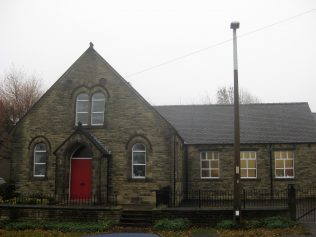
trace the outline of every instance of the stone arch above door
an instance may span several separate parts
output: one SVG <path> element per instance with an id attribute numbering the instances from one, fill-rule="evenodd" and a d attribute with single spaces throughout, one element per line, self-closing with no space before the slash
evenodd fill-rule
<path id="1" fill-rule="evenodd" d="M 54 152 L 56 159 L 56 193 L 68 195 L 70 191 L 71 159 L 74 153 L 81 147 L 85 147 L 89 149 L 90 154 L 91 158 L 92 180 L 92 193 L 96 194 L 102 185 L 99 182 L 99 175 L 103 172 L 100 167 L 102 162 L 107 163 L 102 160 L 107 160 L 111 153 L 94 135 L 87 131 L 79 128 L 72 134 L 67 138 L 64 141 Z"/>

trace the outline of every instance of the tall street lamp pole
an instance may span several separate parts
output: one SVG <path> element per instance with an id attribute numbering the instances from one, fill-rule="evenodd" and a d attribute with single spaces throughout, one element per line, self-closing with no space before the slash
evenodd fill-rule
<path id="1" fill-rule="evenodd" d="M 241 208 L 240 191 L 240 133 L 239 110 L 239 99 L 238 78 L 238 74 L 237 51 L 237 42 L 236 31 L 239 27 L 239 22 L 232 22 L 230 28 L 233 29 L 233 48 L 234 70 L 234 157 L 235 155 L 234 164 L 234 220 L 236 224 L 240 224 Z"/>

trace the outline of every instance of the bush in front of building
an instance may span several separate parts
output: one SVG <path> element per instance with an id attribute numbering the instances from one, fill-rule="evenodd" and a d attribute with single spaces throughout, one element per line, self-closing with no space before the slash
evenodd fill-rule
<path id="1" fill-rule="evenodd" d="M 261 219 L 257 219 L 247 220 L 243 221 L 240 227 L 246 229 L 250 229 L 261 228 L 261 227 L 270 229 L 275 228 L 288 228 L 295 225 L 295 222 L 291 221 L 289 218 L 280 216 L 272 216 L 274 217 L 269 217 Z M 233 222 L 235 221 L 228 219 L 230 220 L 223 220 L 217 223 L 216 228 L 219 229 L 236 229 L 238 226 Z"/>
<path id="2" fill-rule="evenodd" d="M 287 228 L 292 226 L 296 223 L 292 221 L 288 218 L 286 217 L 276 216 L 275 216 L 273 217 L 264 218 L 262 221 L 263 225 L 263 227 L 270 228 Z"/>
<path id="3" fill-rule="evenodd" d="M 216 225 L 216 228 L 219 229 L 233 229 L 237 227 L 233 220 L 223 220 L 219 221 Z"/>
<path id="4" fill-rule="evenodd" d="M 166 219 L 163 219 L 156 221 L 153 227 L 155 230 L 174 231 L 183 230 L 187 229 L 191 226 L 191 222 L 187 219 L 183 218 L 174 219 L 170 219 L 164 218 Z"/>

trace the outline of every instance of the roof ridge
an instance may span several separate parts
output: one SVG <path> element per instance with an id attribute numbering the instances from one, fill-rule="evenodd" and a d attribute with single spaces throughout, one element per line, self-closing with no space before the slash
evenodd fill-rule
<path id="1" fill-rule="evenodd" d="M 153 105 L 153 107 L 181 107 L 190 106 L 194 107 L 211 106 L 221 106 L 225 107 L 229 106 L 233 106 L 233 104 L 186 104 L 188 105 L 182 104 L 178 104 L 180 105 Z M 258 103 L 244 104 L 240 104 L 240 106 L 249 106 L 266 105 L 293 105 L 304 104 L 308 104 L 308 102 L 282 102 L 280 103 Z"/>

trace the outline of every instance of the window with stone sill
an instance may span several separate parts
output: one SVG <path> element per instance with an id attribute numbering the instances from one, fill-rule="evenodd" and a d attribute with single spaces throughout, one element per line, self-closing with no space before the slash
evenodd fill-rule
<path id="1" fill-rule="evenodd" d="M 276 151 L 274 152 L 275 164 L 275 177 L 278 178 L 294 178 L 294 152 L 292 151 Z"/>
<path id="2" fill-rule="evenodd" d="M 200 156 L 201 172 L 201 177 L 202 179 L 213 178 L 219 178 L 219 152 L 215 151 L 202 151 L 204 152 L 200 152 Z"/>
<path id="3" fill-rule="evenodd" d="M 137 143 L 133 145 L 132 150 L 132 178 L 135 179 L 145 179 L 146 177 L 146 148 L 144 144 L 140 143 Z"/>
<path id="4" fill-rule="evenodd" d="M 256 152 L 254 151 L 243 151 L 241 152 L 240 153 L 240 177 L 244 179 L 251 178 L 257 178 L 257 165 Z"/>
<path id="5" fill-rule="evenodd" d="M 39 143 L 34 146 L 33 164 L 33 176 L 36 177 L 45 177 L 46 175 L 47 154 L 47 152 L 46 145 L 43 143 Z"/>
<path id="6" fill-rule="evenodd" d="M 90 101 L 89 94 L 87 93 L 83 93 L 79 94 L 76 98 L 76 117 L 75 122 L 76 126 L 80 121 L 83 126 L 89 126 L 87 125 L 96 126 L 102 126 L 104 123 L 105 100 L 105 97 L 103 93 L 99 92 L 92 94 L 91 100 L 91 104 Z"/>

